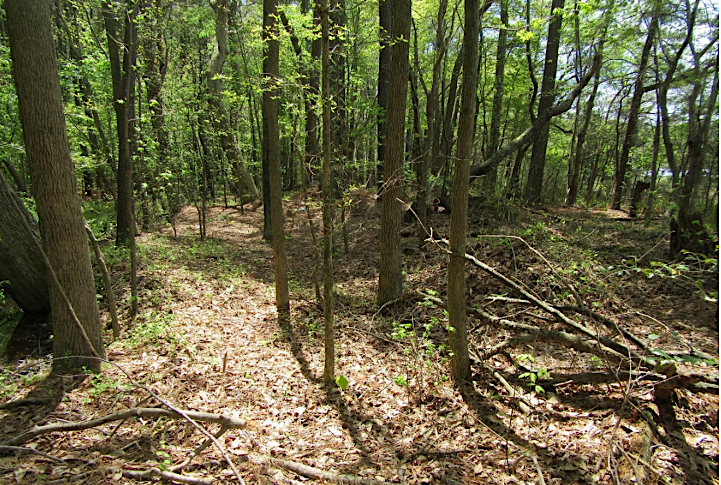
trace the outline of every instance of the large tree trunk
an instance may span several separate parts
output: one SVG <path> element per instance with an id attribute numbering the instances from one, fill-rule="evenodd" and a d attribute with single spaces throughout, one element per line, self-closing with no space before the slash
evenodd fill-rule
<path id="1" fill-rule="evenodd" d="M 263 104 L 264 124 L 266 128 L 269 172 L 270 178 L 271 219 L 272 223 L 276 304 L 279 321 L 283 326 L 290 324 L 290 311 L 287 264 L 282 204 L 282 192 L 278 112 L 279 52 L 277 0 L 264 0 L 263 7 L 263 30 L 266 46 L 266 55 L 264 61 L 265 88 L 263 94 Z"/>
<path id="2" fill-rule="evenodd" d="M 470 363 L 467 338 L 465 265 L 468 201 L 470 178 L 470 163 L 472 154 L 478 72 L 479 0 L 465 0 L 465 21 L 463 45 L 463 77 L 456 157 L 453 186 L 450 237 L 450 259 L 447 272 L 448 288 L 448 301 L 449 323 L 452 328 L 449 334 L 449 346 L 452 352 L 451 363 L 451 372 L 455 383 L 459 385 L 470 380 Z"/>
<path id="3" fill-rule="evenodd" d="M 557 14 L 557 10 L 563 9 L 564 0 L 553 0 L 551 6 L 551 14 L 554 18 L 550 21 L 541 91 L 538 108 L 539 117 L 554 105 L 556 77 L 560 42 L 562 18 L 561 14 Z M 524 195 L 525 202 L 532 205 L 540 204 L 542 200 L 542 189 L 550 124 L 544 123 L 534 136 L 532 149 L 531 160 Z"/>
<path id="4" fill-rule="evenodd" d="M 37 223 L 31 214 L 25 207 L 20 199 L 11 188 L 0 171 L 0 283 L 4 289 L 22 309 L 25 313 L 46 313 L 50 311 L 49 283 L 47 272 L 37 245 L 32 238 L 39 242 L 39 233 Z M 28 225 L 32 230 L 32 235 L 26 230 L 20 218 L 24 218 Z"/>
<path id="5" fill-rule="evenodd" d="M 389 89 L 389 101 L 387 115 L 386 155 L 384 165 L 384 182 L 382 186 L 382 199 L 380 241 L 380 264 L 378 298 L 378 304 L 381 305 L 401 297 L 403 291 L 402 260 L 400 233 L 402 210 L 405 119 L 409 65 L 410 15 L 411 0 L 394 0 L 392 12 L 391 51 L 391 77 Z"/>
<path id="6" fill-rule="evenodd" d="M 612 209 L 619 210 L 621 206 L 621 201 L 625 190 L 627 166 L 630 152 L 635 140 L 642 97 L 644 93 L 644 81 L 650 53 L 658 27 L 658 16 L 655 8 L 650 24 L 646 39 L 639 62 L 634 88 L 634 92 L 629 109 L 626 129 L 621 152 L 616 164 L 614 183 L 614 190 L 611 207 Z"/>
<path id="7" fill-rule="evenodd" d="M 6 0 L 5 5 L 16 89 L 28 163 L 36 200 L 42 238 L 46 254 L 59 284 L 50 286 L 54 341 L 54 356 L 61 359 L 54 362 L 54 369 L 84 367 L 100 371 L 100 362 L 96 359 L 66 356 L 104 356 L 103 342 L 88 244 L 84 228 L 84 221 L 77 193 L 74 168 L 69 149 L 48 4 L 43 0 Z M 82 328 L 76 327 L 78 319 Z"/>

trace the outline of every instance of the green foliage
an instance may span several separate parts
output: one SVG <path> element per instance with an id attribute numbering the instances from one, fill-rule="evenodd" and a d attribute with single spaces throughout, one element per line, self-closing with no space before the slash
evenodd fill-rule
<path id="1" fill-rule="evenodd" d="M 527 385 L 531 387 L 536 393 L 544 393 L 545 391 L 541 386 L 537 384 L 537 379 L 551 379 L 547 369 L 543 368 L 538 368 L 538 369 L 521 373 L 518 377 L 520 379 L 527 379 L 528 381 Z M 515 359 L 519 361 L 528 361 L 535 364 L 535 358 L 529 354 L 520 354 Z"/>
<path id="2" fill-rule="evenodd" d="M 346 390 L 349 385 L 349 384 L 348 380 L 343 376 L 341 375 L 336 377 L 335 381 L 336 385 L 342 389 L 344 391 Z"/>

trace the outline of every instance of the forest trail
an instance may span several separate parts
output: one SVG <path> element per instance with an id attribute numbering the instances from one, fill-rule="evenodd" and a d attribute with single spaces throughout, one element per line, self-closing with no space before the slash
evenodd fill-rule
<path id="1" fill-rule="evenodd" d="M 5 400 L 51 395 L 49 403 L 0 412 L 2 440 L 35 424 L 89 419 L 137 406 L 158 406 L 142 388 L 130 388 L 127 376 L 181 409 L 227 414 L 248 421 L 247 428 L 227 431 L 220 440 L 247 483 L 292 484 L 306 478 L 259 457 L 281 459 L 370 481 L 411 484 L 536 483 L 542 473 L 545 483 L 613 483 L 613 473 L 624 484 L 639 479 L 651 483 L 718 483 L 718 396 L 674 389 L 675 428 L 656 416 L 668 438 L 652 436 L 643 413 L 669 413 L 654 403 L 654 387 L 643 379 L 594 383 L 592 373 L 604 369 L 604 362 L 556 343 L 524 342 L 486 360 L 484 366 L 474 366 L 475 385 L 461 393 L 449 382 L 443 309 L 416 291 L 445 295 L 445 255 L 436 247 L 419 252 L 411 223 L 405 229 L 406 298 L 380 312 L 376 311 L 378 207 L 369 193 L 353 193 L 346 255 L 340 229 L 336 241 L 337 374 L 350 382 L 346 390 L 327 390 L 319 383 L 323 365 L 322 314 L 311 284 L 313 253 L 305 206 L 299 196 L 286 202 L 292 319 L 289 330 L 278 327 L 274 304 L 272 249 L 261 240 L 262 210 L 209 208 L 206 241 L 198 239 L 196 209 L 188 206 L 177 216 L 177 237 L 169 227 L 139 236 L 141 313 L 120 341 L 110 344 L 104 374 L 79 381 L 30 373 Z M 620 254 L 648 255 L 650 261 L 662 259 L 662 228 L 615 220 L 615 215 L 558 209 L 529 221 L 519 209 L 496 213 L 479 208 L 471 211 L 472 254 L 557 305 L 567 300 L 547 265 L 518 240 L 483 238 L 484 233 L 520 235 L 576 283 L 596 311 L 619 322 L 663 350 L 683 349 L 683 342 L 718 358 L 718 307 L 691 295 L 695 283 L 679 278 L 649 278 L 621 260 Z M 77 432 L 48 434 L 35 439 L 34 447 L 65 461 L 59 465 L 37 455 L 0 457 L 0 482 L 35 483 L 42 478 L 59 483 L 138 483 L 122 474 L 124 470 L 164 469 L 183 461 L 204 438 L 186 422 L 176 419 L 141 419 Z M 548 322 L 548 317 L 510 299 L 513 294 L 468 265 L 469 303 L 517 321 Z M 184 470 L 184 475 L 237 484 L 218 450 L 211 445 Z M 471 347 L 480 352 L 501 343 L 510 333 L 471 319 Z M 544 370 L 552 377 L 590 375 L 589 382 L 558 381 L 536 394 L 508 360 L 510 356 L 542 381 Z M 506 376 L 532 411 L 524 413 L 495 375 Z M 718 372 L 717 366 L 676 364 L 688 373 Z M 448 217 L 437 213 L 430 218 L 436 233 L 445 234 Z M 120 260 L 111 265 L 117 280 L 127 273 Z M 310 207 L 318 229 L 320 210 Z"/>

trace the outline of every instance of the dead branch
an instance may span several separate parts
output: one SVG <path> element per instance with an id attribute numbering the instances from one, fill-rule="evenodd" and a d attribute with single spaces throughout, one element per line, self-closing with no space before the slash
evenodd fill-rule
<path id="1" fill-rule="evenodd" d="M 216 481 L 213 479 L 207 479 L 196 477 L 192 477 L 181 475 L 168 471 L 163 471 L 157 468 L 151 468 L 143 471 L 121 470 L 120 471 L 124 477 L 139 480 L 143 480 L 154 477 L 159 477 L 166 480 L 170 480 L 176 482 L 194 485 L 212 485 Z"/>
<path id="2" fill-rule="evenodd" d="M 531 414 L 531 409 L 529 405 L 525 402 L 522 396 L 522 393 L 517 390 L 501 375 L 497 371 L 493 371 L 492 374 L 501 384 L 505 388 L 509 394 L 511 398 L 515 400 L 518 406 L 524 414 L 528 415 Z"/>
<path id="3" fill-rule="evenodd" d="M 116 302 L 112 288 L 112 282 L 98 242 L 89 225 L 85 221 L 85 230 L 91 242 L 91 245 L 95 254 L 97 263 L 103 277 L 111 320 L 114 339 L 120 338 L 121 332 L 117 312 Z"/>
<path id="4" fill-rule="evenodd" d="M 184 417 L 178 412 L 160 408 L 133 408 L 124 411 L 81 422 L 70 422 L 58 423 L 40 426 L 36 426 L 25 432 L 0 444 L 0 446 L 15 446 L 23 444 L 38 436 L 53 432 L 77 431 L 96 427 L 110 422 L 128 419 L 134 417 L 144 417 L 149 418 L 168 417 L 176 419 Z M 183 410 L 182 413 L 189 418 L 203 422 L 212 422 L 228 428 L 244 428 L 247 422 L 221 414 L 217 414 Z"/>
<path id="5" fill-rule="evenodd" d="M 35 449 L 27 447 L 13 446 L 0 446 L 0 452 L 22 452 L 34 454 L 41 456 L 55 462 L 63 463 L 64 460 Z"/>
<path id="6" fill-rule="evenodd" d="M 624 356 L 638 360 L 640 364 L 646 367 L 652 367 L 648 362 L 647 364 L 641 355 L 629 348 L 614 341 L 609 338 L 595 333 L 590 329 L 583 325 L 571 319 L 553 306 L 537 297 L 490 266 L 482 262 L 473 256 L 466 253 L 463 257 L 519 293 L 524 297 L 542 309 L 554 316 L 563 323 L 593 339 L 598 341 L 605 346 Z M 440 241 L 447 245 L 448 241 L 442 238 Z"/>
<path id="7" fill-rule="evenodd" d="M 627 354 L 619 352 L 610 347 L 600 343 L 595 339 L 587 339 L 561 331 L 543 329 L 539 327 L 527 324 L 520 323 L 500 318 L 496 316 L 475 308 L 467 308 L 467 312 L 480 318 L 483 323 L 497 325 L 507 329 L 516 331 L 520 330 L 528 332 L 533 341 L 556 341 L 582 352 L 590 353 L 605 358 L 611 358 L 616 361 L 622 361 L 628 358 Z M 444 306 L 443 301 L 439 298 L 431 296 L 417 290 L 417 292 L 425 298 L 429 299 L 440 306 Z M 494 354 L 487 352 L 481 352 L 477 355 L 482 355 L 486 358 L 490 357 Z M 500 346 L 496 352 L 499 352 L 515 342 L 509 342 L 509 345 Z M 523 343 L 520 340 L 516 343 Z M 528 341 L 524 338 L 523 342 Z"/>
<path id="8" fill-rule="evenodd" d="M 646 353 L 650 354 L 651 352 L 647 345 L 639 338 L 634 335 L 611 320 L 590 310 L 589 308 L 568 305 L 568 306 L 555 307 L 560 311 L 571 311 L 588 317 L 602 324 L 611 330 L 620 332 L 623 336 L 632 342 Z"/>
<path id="9" fill-rule="evenodd" d="M 320 480 L 326 480 L 333 483 L 355 484 L 368 485 L 376 485 L 385 483 L 386 482 L 373 479 L 360 477 L 354 475 L 342 474 L 330 472 L 296 462 L 283 459 L 269 457 L 258 455 L 254 455 L 255 460 L 288 470 L 311 479 Z"/>

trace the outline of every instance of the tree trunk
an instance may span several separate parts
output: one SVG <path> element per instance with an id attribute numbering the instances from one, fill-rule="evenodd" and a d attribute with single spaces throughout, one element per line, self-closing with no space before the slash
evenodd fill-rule
<path id="1" fill-rule="evenodd" d="M 457 386 L 470 380 L 470 364 L 467 338 L 465 265 L 468 201 L 470 178 L 470 164 L 472 155 L 478 71 L 479 0 L 465 0 L 465 22 L 463 44 L 463 77 L 456 157 L 453 186 L 450 237 L 450 259 L 447 272 L 448 288 L 448 301 L 449 323 L 452 328 L 449 334 L 449 346 L 452 352 L 451 363 L 451 373 Z"/>
<path id="2" fill-rule="evenodd" d="M 586 138 L 592 117 L 595 100 L 600 84 L 600 68 L 596 73 L 594 80 L 594 85 L 586 104 L 584 115 L 583 123 L 577 137 L 575 154 L 571 163 L 570 176 L 568 182 L 568 190 L 566 200 L 566 205 L 570 207 L 576 204 L 578 193 L 579 178 L 582 164 L 585 156 L 584 147 Z"/>
<path id="3" fill-rule="evenodd" d="M 333 190 L 331 186 L 331 117 L 330 72 L 329 21 L 328 0 L 321 0 L 321 14 L 322 66 L 321 72 L 322 80 L 321 100 L 323 107 L 323 139 L 322 143 L 323 157 L 322 179 L 323 215 L 323 239 L 324 243 L 323 254 L 324 265 L 323 270 L 324 341 L 324 367 L 323 380 L 327 386 L 334 382 L 335 364 L 334 336 L 333 293 L 333 213 L 334 209 L 333 200 Z"/>
<path id="4" fill-rule="evenodd" d="M 116 246 L 127 246 L 131 236 L 131 225 L 134 233 L 133 200 L 133 166 L 130 141 L 132 134 L 130 116 L 130 102 L 133 97 L 135 86 L 135 70 L 137 35 L 135 22 L 136 6 L 131 2 L 121 4 L 121 8 L 131 10 L 123 13 L 124 25 L 122 41 L 118 29 L 118 20 L 110 2 L 106 1 L 102 5 L 107 38 L 113 88 L 113 105 L 115 110 L 118 139 L 117 198 L 117 223 Z"/>
<path id="5" fill-rule="evenodd" d="M 502 108 L 505 84 L 505 71 L 507 32 L 506 27 L 508 24 L 508 0 L 500 0 L 500 20 L 503 27 L 499 30 L 496 57 L 494 92 L 489 144 L 488 157 L 493 156 L 500 146 L 501 138 L 501 124 L 503 111 Z M 486 176 L 485 185 L 487 194 L 492 196 L 495 192 L 497 180 L 497 166 L 490 170 Z"/>
<path id="6" fill-rule="evenodd" d="M 287 262 L 282 204 L 282 190 L 278 114 L 279 42 L 277 0 L 264 0 L 263 7 L 263 30 L 266 46 L 266 55 L 264 61 L 265 88 L 263 93 L 264 117 L 264 123 L 267 132 L 268 162 L 270 174 L 271 217 L 273 229 L 273 246 L 276 304 L 280 325 L 285 326 L 290 323 L 290 310 L 288 282 Z"/>
<path id="7" fill-rule="evenodd" d="M 25 313 L 46 313 L 50 311 L 49 281 L 47 271 L 36 243 L 29 239 L 34 237 L 38 242 L 40 240 L 38 227 L 34 218 L 24 205 L 21 200 L 11 188 L 0 171 L 0 284 Z M 32 235 L 28 233 L 19 218 L 23 217 L 32 229 Z M 18 212 L 17 207 L 21 209 L 22 214 Z"/>
<path id="8" fill-rule="evenodd" d="M 549 25 L 544 70 L 538 109 L 538 116 L 542 115 L 553 106 L 555 95 L 556 74 L 557 70 L 561 31 L 562 15 L 556 11 L 563 8 L 565 0 L 553 0 L 551 6 L 551 13 L 553 17 Z M 535 205 L 542 203 L 542 195 L 543 181 L 546 158 L 546 152 L 550 125 L 545 122 L 534 136 L 530 165 L 524 195 L 525 203 Z"/>
<path id="9" fill-rule="evenodd" d="M 210 104 L 213 111 L 213 123 L 219 135 L 222 148 L 228 161 L 233 169 L 238 182 L 238 191 L 241 197 L 248 195 L 253 201 L 259 197 L 258 190 L 253 179 L 241 162 L 236 139 L 231 129 L 227 113 L 222 100 L 223 85 L 221 75 L 228 53 L 228 17 L 230 8 L 227 0 L 211 0 L 211 5 L 215 13 L 215 34 L 216 40 L 211 58 L 208 63 L 206 75 Z"/>
<path id="10" fill-rule="evenodd" d="M 392 5 L 391 0 L 379 0 L 378 4 L 379 8 L 380 42 L 377 99 L 379 110 L 377 125 L 377 130 L 378 144 L 376 176 L 379 192 L 384 181 L 384 165 L 386 154 L 386 132 L 387 114 L 389 99 L 389 89 L 391 77 L 391 41 L 390 43 L 392 28 Z"/>
<path id="11" fill-rule="evenodd" d="M 714 74 L 711 92 L 707 100 L 705 116 L 699 114 L 700 108 L 697 104 L 702 91 L 703 76 L 701 70 L 701 61 L 699 53 L 695 50 L 691 49 L 694 59 L 694 74 L 693 89 L 688 101 L 688 131 L 686 143 L 686 154 L 685 173 L 680 187 L 678 199 L 678 215 L 677 219 L 672 218 L 671 223 L 670 252 L 671 256 L 676 256 L 683 250 L 705 254 L 716 254 L 715 242 L 707 233 L 703 225 L 702 215 L 694 210 L 693 199 L 703 173 L 703 159 L 708 143 L 708 135 L 717 104 L 719 85 L 719 60 L 718 53 L 713 64 Z"/>
<path id="12" fill-rule="evenodd" d="M 84 228 L 84 220 L 77 194 L 76 179 L 67 136 L 49 8 L 45 0 L 6 0 L 5 5 L 14 76 L 29 168 L 35 194 L 44 249 L 60 285 L 50 287 L 54 342 L 54 354 L 56 358 L 68 356 L 105 356 L 88 244 Z M 96 359 L 73 357 L 54 361 L 54 369 L 85 367 L 100 371 L 100 362 Z M 82 330 L 76 326 L 77 319 L 82 326 Z M 63 295 L 70 302 L 70 309 Z"/>
<path id="13" fill-rule="evenodd" d="M 403 291 L 402 260 L 400 230 L 402 213 L 404 145 L 405 121 L 409 63 L 410 19 L 410 0 L 394 0 L 392 4 L 391 59 L 391 77 L 389 89 L 389 101 L 387 113 L 386 154 L 383 171 L 384 181 L 381 192 L 382 199 L 380 239 L 380 260 L 378 304 L 381 305 L 401 297 Z"/>
<path id="14" fill-rule="evenodd" d="M 658 18 L 657 9 L 655 9 L 652 17 L 646 39 L 639 62 L 634 88 L 634 92 L 629 109 L 625 134 L 620 155 L 617 161 L 614 180 L 614 190 L 611 208 L 616 210 L 620 210 L 622 197 L 625 190 L 627 166 L 631 149 L 634 144 L 642 98 L 644 91 L 644 81 L 649 57 L 658 27 Z"/>

